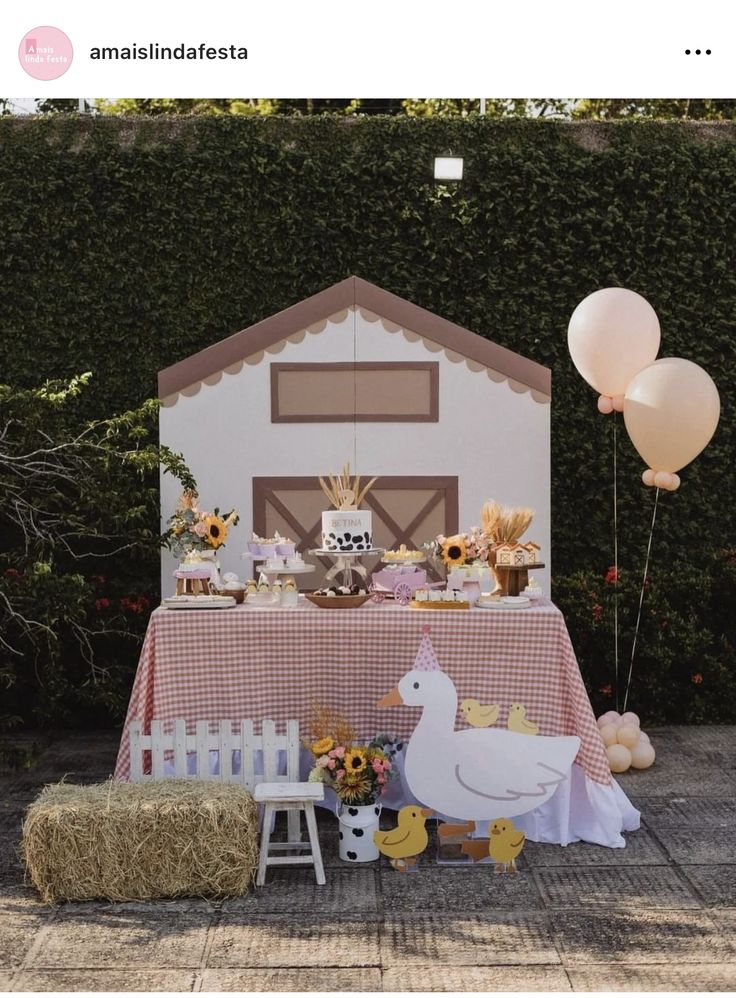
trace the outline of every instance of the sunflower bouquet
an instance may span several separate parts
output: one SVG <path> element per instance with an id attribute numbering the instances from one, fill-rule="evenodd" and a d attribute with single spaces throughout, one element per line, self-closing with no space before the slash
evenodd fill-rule
<path id="1" fill-rule="evenodd" d="M 182 495 L 175 511 L 168 521 L 168 528 L 162 539 L 162 543 L 170 549 L 175 557 L 181 560 L 192 552 L 216 551 L 225 543 L 230 527 L 238 524 L 239 516 L 237 510 L 232 510 L 228 513 L 221 513 L 217 506 L 212 512 L 199 509 L 197 493 L 187 489 Z"/>
<path id="2" fill-rule="evenodd" d="M 461 533 L 448 537 L 442 534 L 438 535 L 435 539 L 424 546 L 431 558 L 444 564 L 446 568 L 451 569 L 477 562 L 483 563 L 487 561 L 491 542 L 489 536 L 478 527 L 473 527 L 469 532 Z"/>
<path id="3" fill-rule="evenodd" d="M 316 759 L 309 776 L 311 782 L 321 782 L 332 788 L 343 803 L 358 806 L 373 804 L 386 791 L 389 781 L 395 774 L 392 762 L 384 748 L 374 741 L 366 745 L 346 745 L 337 743 L 332 737 L 326 736 L 312 743 L 311 750 Z"/>

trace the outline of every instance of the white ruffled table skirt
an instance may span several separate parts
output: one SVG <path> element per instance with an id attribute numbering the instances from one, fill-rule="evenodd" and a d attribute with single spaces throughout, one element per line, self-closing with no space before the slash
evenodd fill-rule
<path id="1" fill-rule="evenodd" d="M 514 818 L 514 824 L 524 831 L 529 841 L 566 845 L 581 841 L 613 848 L 624 848 L 626 843 L 622 833 L 637 830 L 640 825 L 640 814 L 613 778 L 610 786 L 605 786 L 587 777 L 580 766 L 573 763 L 569 780 L 562 784 L 550 800 L 526 814 Z M 403 751 L 396 756 L 397 777 L 390 782 L 388 792 L 379 800 L 384 809 L 398 810 L 405 805 L 413 803 L 422 804 L 411 795 L 403 777 Z M 332 790 L 326 789 L 323 806 L 337 814 L 340 801 Z M 300 763 L 302 779 L 306 780 L 312 764 L 312 755 L 303 748 Z M 210 771 L 213 776 L 219 775 L 219 759 L 217 750 L 210 753 Z M 234 751 L 232 764 L 234 776 L 240 772 L 240 752 Z M 480 837 L 487 835 L 488 822 L 478 822 L 476 830 Z M 190 775 L 194 775 L 196 759 L 193 755 L 188 759 Z M 166 762 L 166 774 L 173 776 L 173 763 Z M 453 821 L 458 821 L 452 816 L 435 814 L 437 818 Z M 255 759 L 258 773 L 259 760 Z M 281 772 L 285 771 L 285 760 Z"/>

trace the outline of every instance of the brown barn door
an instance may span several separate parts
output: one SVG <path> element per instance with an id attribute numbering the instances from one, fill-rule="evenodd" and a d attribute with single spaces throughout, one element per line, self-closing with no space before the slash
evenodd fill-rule
<path id="1" fill-rule="evenodd" d="M 416 549 L 440 533 L 452 534 L 458 531 L 458 479 L 454 476 L 381 476 L 362 504 L 372 510 L 374 545 L 383 548 L 393 548 L 403 543 L 410 549 Z M 311 477 L 257 477 L 253 479 L 253 529 L 261 536 L 272 536 L 276 531 L 293 539 L 303 553 L 321 545 L 321 512 L 326 509 L 326 499 L 320 488 L 316 476 Z M 298 580 L 306 590 L 320 585 L 319 571 Z M 370 572 L 374 569 L 377 558 L 363 559 Z M 325 568 L 333 564 L 329 558 L 321 559 Z M 438 577 L 432 566 L 427 565 L 432 578 Z M 366 472 L 365 481 L 373 476 Z"/>

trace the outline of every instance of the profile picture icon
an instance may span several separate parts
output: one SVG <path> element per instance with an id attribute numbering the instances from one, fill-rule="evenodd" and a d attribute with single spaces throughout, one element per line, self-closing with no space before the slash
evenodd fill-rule
<path id="1" fill-rule="evenodd" d="M 73 47 L 69 38 L 62 30 L 52 26 L 38 26 L 27 32 L 20 41 L 18 55 L 21 66 L 28 75 L 38 80 L 49 81 L 57 79 L 66 73 L 71 66 L 73 59 Z"/>

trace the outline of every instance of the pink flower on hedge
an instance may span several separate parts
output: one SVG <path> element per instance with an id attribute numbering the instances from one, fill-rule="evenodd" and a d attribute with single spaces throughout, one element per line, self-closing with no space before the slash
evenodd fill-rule
<path id="1" fill-rule="evenodd" d="M 608 584 L 615 584 L 618 580 L 618 570 L 616 566 L 611 566 L 608 570 L 605 577 L 605 582 Z"/>
<path id="2" fill-rule="evenodd" d="M 612 696 L 612 684 L 607 684 L 609 685 L 604 686 L 599 689 L 599 692 L 608 697 Z"/>
<path id="3" fill-rule="evenodd" d="M 692 675 L 691 680 L 694 684 L 698 685 L 703 682 L 703 674 L 698 672 Z"/>
<path id="4" fill-rule="evenodd" d="M 603 607 L 599 604 L 594 604 L 592 608 L 592 613 L 594 620 L 598 621 L 602 619 L 603 613 Z"/>
<path id="5" fill-rule="evenodd" d="M 110 600 L 105 597 L 95 600 L 95 606 L 98 611 L 110 608 Z"/>

